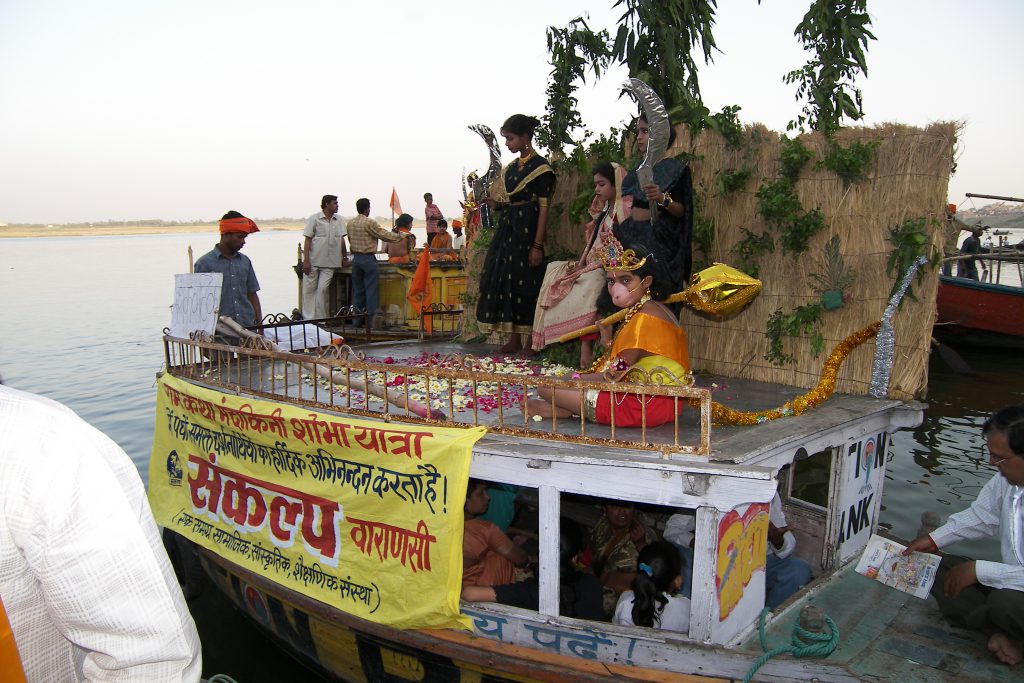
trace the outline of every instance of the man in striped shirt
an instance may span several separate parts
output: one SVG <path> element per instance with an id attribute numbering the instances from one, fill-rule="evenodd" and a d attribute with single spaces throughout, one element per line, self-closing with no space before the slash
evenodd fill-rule
<path id="1" fill-rule="evenodd" d="M 373 317 L 379 305 L 379 268 L 376 257 L 379 247 L 378 241 L 395 242 L 412 236 L 386 230 L 375 221 L 369 218 L 370 202 L 368 198 L 361 198 L 355 203 L 358 215 L 347 224 L 347 233 L 352 259 L 352 280 L 353 304 L 356 308 L 367 311 L 367 327 L 372 326 Z"/>

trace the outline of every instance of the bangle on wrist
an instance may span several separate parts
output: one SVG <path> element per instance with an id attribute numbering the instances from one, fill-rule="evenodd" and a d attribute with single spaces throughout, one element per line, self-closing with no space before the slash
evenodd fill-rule
<path id="1" fill-rule="evenodd" d="M 661 203 L 664 208 L 668 208 L 671 204 L 673 200 L 670 193 L 665 193 L 664 198 Z"/>
<path id="2" fill-rule="evenodd" d="M 532 247 L 543 251 L 544 249 L 544 245 L 536 242 L 532 243 Z"/>

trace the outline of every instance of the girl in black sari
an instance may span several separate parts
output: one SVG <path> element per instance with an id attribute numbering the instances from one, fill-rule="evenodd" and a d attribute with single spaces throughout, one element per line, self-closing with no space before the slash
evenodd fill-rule
<path id="1" fill-rule="evenodd" d="M 677 158 L 665 158 L 658 162 L 653 169 L 654 184 L 640 188 L 636 172 L 632 170 L 623 181 L 622 192 L 624 196 L 633 196 L 632 216 L 615 227 L 616 238 L 624 244 L 639 243 L 650 245 L 660 262 L 665 264 L 672 293 L 682 291 L 688 283 L 692 268 L 693 199 L 691 168 Z M 642 113 L 635 121 L 637 134 L 637 145 L 641 154 L 646 153 L 650 126 Z M 652 220 L 650 207 L 652 203 L 657 204 L 656 215 Z M 669 147 L 673 144 L 676 132 L 671 129 Z"/>
<path id="2" fill-rule="evenodd" d="M 511 339 L 499 350 L 504 353 L 513 353 L 530 349 L 530 337 L 536 304 L 544 273 L 544 249 L 549 203 L 555 184 L 555 175 L 545 158 L 537 154 L 532 145 L 533 133 L 539 122 L 536 118 L 517 113 L 503 124 L 500 132 L 509 150 L 521 156 L 502 169 L 500 176 L 489 187 L 489 199 L 500 212 L 497 229 L 486 256 L 480 281 L 480 296 L 477 307 L 477 317 L 481 331 L 486 334 L 494 332 L 511 333 Z"/>

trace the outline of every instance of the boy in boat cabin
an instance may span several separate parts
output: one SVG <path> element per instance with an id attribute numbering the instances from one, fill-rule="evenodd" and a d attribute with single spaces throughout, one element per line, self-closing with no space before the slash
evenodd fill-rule
<path id="1" fill-rule="evenodd" d="M 415 245 L 415 237 L 411 231 L 411 226 L 414 218 L 409 214 L 402 213 L 398 218 L 393 231 L 408 237 L 408 239 L 395 242 L 391 242 L 386 245 L 386 249 L 389 263 L 410 263 L 410 251 Z"/>
<path id="2" fill-rule="evenodd" d="M 578 563 L 584 543 L 584 534 L 581 525 L 571 518 L 563 517 L 560 522 L 559 551 L 559 601 L 560 605 L 559 614 L 567 617 L 600 621 L 605 618 L 602 597 L 602 588 L 595 575 L 579 570 Z M 490 586 L 464 586 L 461 597 L 464 601 L 493 602 L 534 610 L 539 609 L 539 583 L 537 577 L 531 577 L 526 580 L 510 584 Z"/>
<path id="3" fill-rule="evenodd" d="M 516 544 L 493 523 L 478 517 L 487 511 L 490 500 L 487 489 L 488 482 L 470 478 L 464 509 L 465 514 L 463 555 L 464 559 L 463 586 L 492 586 L 514 583 L 516 567 L 525 567 L 531 560 L 525 550 Z"/>
<path id="4" fill-rule="evenodd" d="M 687 336 L 671 309 L 658 301 L 672 294 L 657 258 L 641 243 L 625 249 L 617 243 L 611 243 L 601 250 L 600 256 L 605 273 L 607 289 L 615 306 L 628 312 L 613 339 L 610 327 L 598 325 L 604 346 L 608 350 L 586 374 L 574 374 L 572 378 L 593 381 L 607 381 L 610 374 L 609 390 L 587 390 L 583 401 L 585 418 L 600 424 L 611 424 L 613 413 L 615 425 L 621 427 L 640 426 L 644 420 L 649 428 L 673 421 L 685 401 L 666 396 L 648 396 L 614 391 L 614 383 L 621 379 L 646 383 L 653 380 L 662 385 L 686 386 L 691 383 Z M 531 415 L 566 417 L 580 413 L 579 389 L 541 387 L 537 389 L 542 400 L 529 400 L 528 407 Z"/>
<path id="5" fill-rule="evenodd" d="M 1024 404 L 1002 408 L 983 423 L 982 434 L 986 439 L 990 464 L 996 467 L 998 474 L 990 479 L 968 509 L 950 516 L 946 524 L 910 543 L 904 555 L 913 551 L 935 553 L 938 549 L 957 541 L 999 536 L 1001 549 L 1001 562 L 976 560 L 952 555 L 944 555 L 931 591 L 944 615 L 961 621 L 969 627 L 984 631 L 989 635 L 988 648 L 1001 662 L 1013 666 L 1024 660 Z"/>

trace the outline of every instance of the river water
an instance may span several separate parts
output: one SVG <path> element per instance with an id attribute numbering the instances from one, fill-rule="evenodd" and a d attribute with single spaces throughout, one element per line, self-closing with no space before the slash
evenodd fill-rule
<path id="1" fill-rule="evenodd" d="M 131 457 L 145 477 L 152 441 L 155 399 L 154 379 L 164 360 L 160 331 L 170 323 L 174 274 L 188 271 L 187 247 L 192 245 L 196 259 L 215 245 L 216 233 L 147 236 L 1 239 L 0 245 L 0 374 L 7 385 L 60 400 L 116 441 Z M 973 374 L 956 375 L 933 353 L 925 422 L 918 430 L 899 432 L 893 439 L 881 523 L 903 537 L 914 537 L 922 510 L 935 510 L 944 516 L 965 508 L 996 470 L 985 462 L 979 426 L 992 411 L 1012 403 L 1024 403 L 1024 366 L 1018 353 L 960 350 Z M 204 645 L 205 675 L 222 672 L 244 681 L 313 680 L 308 671 L 296 676 L 293 662 L 215 596 L 206 595 L 193 607 Z M 253 260 L 262 288 L 260 294 L 264 313 L 290 312 L 297 302 L 297 280 L 292 270 L 301 233 L 268 231 L 251 235 L 243 251 Z M 959 551 L 993 559 L 998 557 L 998 545 L 990 541 L 960 545 Z"/>

